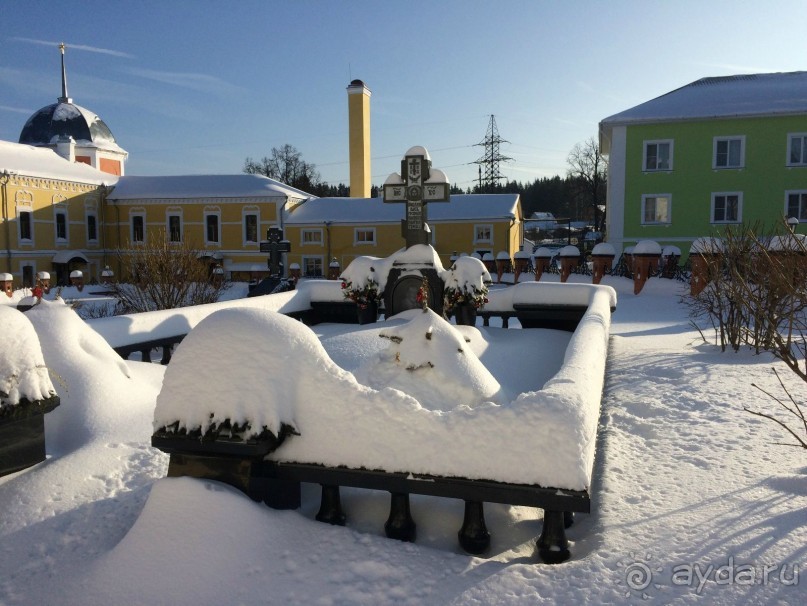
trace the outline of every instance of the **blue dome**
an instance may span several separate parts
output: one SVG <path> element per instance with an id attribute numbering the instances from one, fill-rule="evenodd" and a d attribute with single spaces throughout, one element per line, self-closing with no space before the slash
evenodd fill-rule
<path id="1" fill-rule="evenodd" d="M 60 102 L 45 107 L 33 114 L 25 124 L 19 138 L 19 143 L 38 146 L 55 144 L 60 138 L 72 137 L 77 143 L 92 143 L 99 147 L 105 147 L 110 145 L 117 146 L 115 139 L 107 125 L 94 113 L 82 107 L 70 102 Z"/>

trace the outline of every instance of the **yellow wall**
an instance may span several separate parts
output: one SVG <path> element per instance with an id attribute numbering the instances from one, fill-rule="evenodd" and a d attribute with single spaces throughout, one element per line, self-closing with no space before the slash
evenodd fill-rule
<path id="1" fill-rule="evenodd" d="M 90 264 L 74 263 L 69 269 L 81 269 L 87 278 L 97 277 L 103 262 L 102 208 L 103 186 L 12 174 L 0 176 L 0 201 L 2 205 L 2 225 L 0 229 L 0 247 L 3 257 L 2 270 L 13 274 L 16 288 L 23 286 L 23 267 L 29 266 L 33 275 L 40 271 L 49 271 L 55 284 L 53 257 L 58 251 L 74 250 L 81 251 L 89 260 Z M 32 212 L 31 240 L 21 240 L 18 212 Z M 66 238 L 56 240 L 56 215 L 62 211 L 66 214 Z M 97 239 L 88 242 L 87 217 L 90 213 L 96 217 Z"/>

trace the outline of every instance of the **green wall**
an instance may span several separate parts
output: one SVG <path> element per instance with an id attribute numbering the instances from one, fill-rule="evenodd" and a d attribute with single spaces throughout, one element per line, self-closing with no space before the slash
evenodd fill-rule
<path id="1" fill-rule="evenodd" d="M 770 227 L 781 221 L 785 211 L 785 190 L 807 189 L 807 167 L 786 167 L 788 133 L 807 133 L 807 116 L 706 120 L 691 122 L 673 122 L 650 125 L 632 125 L 627 128 L 625 208 L 624 237 L 626 241 L 647 239 L 678 244 L 686 254 L 681 242 L 717 233 L 726 225 L 710 223 L 712 192 L 743 192 L 741 218 L 744 223 L 760 222 Z M 745 136 L 745 163 L 742 169 L 712 169 L 714 136 Z M 673 170 L 668 172 L 642 172 L 644 141 L 673 139 Z M 641 225 L 641 200 L 645 194 L 672 194 L 671 223 L 662 225 Z M 799 227 L 801 232 L 807 231 L 806 224 Z"/>

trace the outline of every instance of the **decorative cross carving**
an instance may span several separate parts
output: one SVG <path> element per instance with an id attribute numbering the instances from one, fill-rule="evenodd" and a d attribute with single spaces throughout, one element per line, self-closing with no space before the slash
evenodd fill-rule
<path id="1" fill-rule="evenodd" d="M 430 202 L 449 202 L 449 184 L 446 175 L 440 170 L 431 168 L 431 161 L 426 148 L 417 146 L 410 149 L 401 162 L 401 174 L 395 173 L 390 175 L 384 185 L 383 198 L 385 203 L 406 203 L 406 217 L 402 222 L 402 235 L 406 241 L 407 248 L 417 244 L 430 244 L 430 238 L 428 229 L 426 204 Z"/>

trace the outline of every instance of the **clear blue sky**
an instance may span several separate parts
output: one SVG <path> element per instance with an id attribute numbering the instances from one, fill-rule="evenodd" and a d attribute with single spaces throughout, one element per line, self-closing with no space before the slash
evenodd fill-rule
<path id="1" fill-rule="evenodd" d="M 350 1 L 301 0 L 231 1 L 0 0 L 0 139 L 16 141 L 27 117 L 60 96 L 59 41 L 67 43 L 68 88 L 74 102 L 99 114 L 128 153 L 127 175 L 240 173 L 247 155 L 257 159 L 287 142 L 297 147 L 329 183 L 348 183 L 346 88 L 352 78 L 362 79 L 371 90 L 372 182 L 381 185 L 410 146 L 423 145 L 430 151 L 433 163 L 464 189 L 475 182 L 478 160 L 490 113 L 495 115 L 502 139 L 501 152 L 515 160 L 500 166 L 505 177 L 522 181 L 566 173 L 566 157 L 575 144 L 596 135 L 599 120 L 705 76 L 807 69 L 807 47 L 804 41 L 807 0 L 726 1 L 680 0 L 672 2 L 460 0 Z"/>

